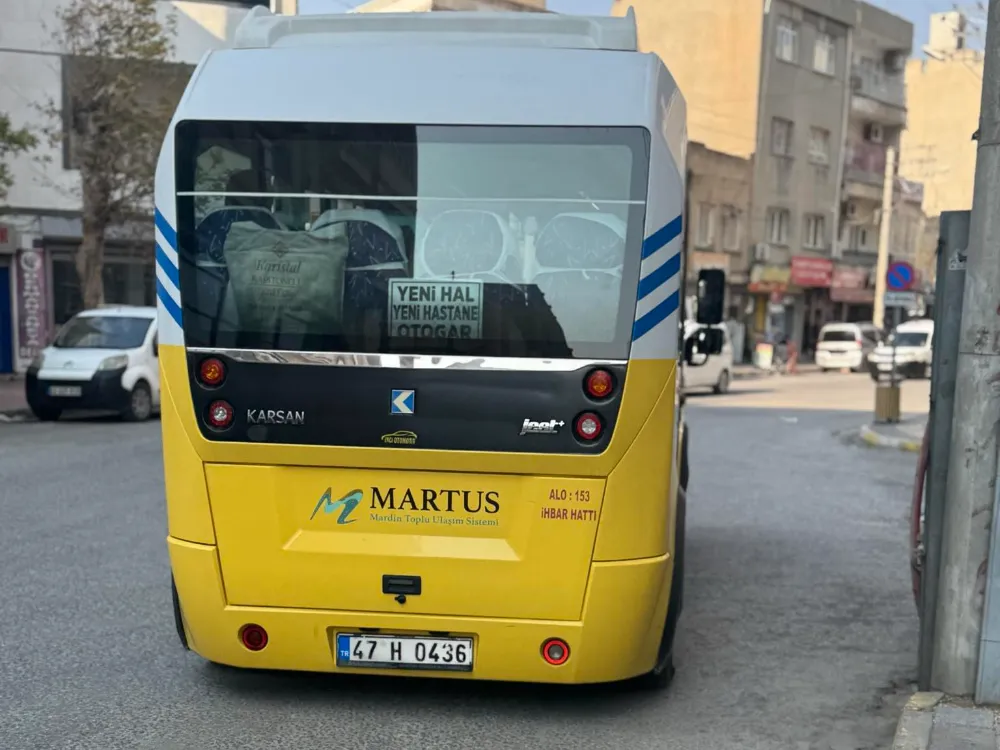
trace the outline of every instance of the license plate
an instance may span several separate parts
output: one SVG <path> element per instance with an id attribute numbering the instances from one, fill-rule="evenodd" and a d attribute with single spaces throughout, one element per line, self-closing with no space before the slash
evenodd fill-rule
<path id="1" fill-rule="evenodd" d="M 473 638 L 458 638 L 351 634 L 339 633 L 337 637 L 337 665 L 342 667 L 389 668 L 454 671 L 471 671 L 473 667 Z"/>
<path id="2" fill-rule="evenodd" d="M 891 364 L 878 364 L 877 366 L 880 371 L 889 371 L 893 368 Z"/>
<path id="3" fill-rule="evenodd" d="M 48 390 L 49 395 L 55 397 L 78 397 L 82 395 L 82 387 L 78 386 L 51 386 Z"/>

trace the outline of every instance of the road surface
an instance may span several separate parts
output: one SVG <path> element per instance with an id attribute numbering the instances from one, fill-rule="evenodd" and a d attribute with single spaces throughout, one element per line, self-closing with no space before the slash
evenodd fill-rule
<path id="1" fill-rule="evenodd" d="M 912 455 L 861 447 L 848 439 L 869 414 L 872 383 L 864 376 L 830 374 L 740 382 L 729 396 L 691 398 L 692 480 L 688 518 L 687 603 L 677 644 L 677 679 L 666 694 L 639 694 L 617 687 L 563 689 L 409 680 L 356 679 L 221 670 L 207 665 L 177 643 L 170 608 L 158 425 L 96 421 L 0 425 L 0 703 L 0 747 L 11 750 L 34 748 L 155 749 L 345 748 L 412 749 L 586 748 L 590 750 L 852 750 L 887 747 L 915 665 L 916 617 L 908 589 L 906 506 L 915 463 Z"/>

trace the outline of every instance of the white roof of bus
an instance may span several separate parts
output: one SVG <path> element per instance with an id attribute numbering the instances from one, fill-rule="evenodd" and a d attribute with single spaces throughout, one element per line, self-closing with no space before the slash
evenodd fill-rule
<path id="1" fill-rule="evenodd" d="M 663 114 L 658 88 L 664 76 L 672 98 L 680 98 L 674 83 L 658 58 L 650 54 L 582 48 L 579 40 L 566 46 L 514 44 L 502 29 L 513 21 L 510 16 L 537 16 L 528 20 L 541 25 L 551 17 L 544 14 L 497 14 L 423 13 L 405 14 L 409 31 L 341 34 L 355 22 L 362 25 L 394 18 L 391 14 L 337 15 L 329 25 L 338 32 L 307 32 L 282 35 L 275 29 L 290 19 L 268 18 L 264 9 L 248 20 L 263 25 L 261 30 L 243 29 L 241 48 L 208 52 L 177 110 L 175 120 L 318 121 L 472 125 L 656 126 Z M 448 43 L 442 43 L 439 32 L 417 33 L 411 29 L 421 23 L 443 28 L 455 16 L 457 30 L 470 14 L 483 28 L 496 24 L 495 33 L 451 33 Z M 271 38 L 277 46 L 246 48 L 253 36 Z M 560 36 L 551 30 L 533 37 L 573 37 L 568 33 Z M 305 17 L 317 29 L 317 17 Z"/>
<path id="2" fill-rule="evenodd" d="M 590 17 L 549 13 L 488 13 L 470 12 L 333 14 L 323 15 L 274 15 L 266 8 L 258 6 L 249 12 L 237 29 L 233 47 L 238 48 L 261 48 L 326 44 L 357 44 L 361 45 L 406 43 L 419 37 L 421 43 L 439 45 L 443 44 L 600 49 L 634 52 L 638 50 L 638 32 L 634 11 L 630 8 L 624 17 Z"/>

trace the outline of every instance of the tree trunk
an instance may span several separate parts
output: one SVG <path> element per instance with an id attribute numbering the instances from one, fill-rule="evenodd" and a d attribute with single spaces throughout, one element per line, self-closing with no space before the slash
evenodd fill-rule
<path id="1" fill-rule="evenodd" d="M 99 218 L 99 212 L 93 192 L 85 186 L 83 197 L 82 241 L 76 253 L 75 264 L 79 280 L 84 310 L 100 307 L 104 302 L 103 267 L 106 232 L 107 228 L 106 223 Z"/>

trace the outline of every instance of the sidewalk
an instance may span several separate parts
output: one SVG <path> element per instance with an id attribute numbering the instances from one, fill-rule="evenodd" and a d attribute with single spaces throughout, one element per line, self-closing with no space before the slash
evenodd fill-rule
<path id="1" fill-rule="evenodd" d="M 927 422 L 928 416 L 924 414 L 919 416 L 904 417 L 898 424 L 867 424 L 862 426 L 860 430 L 860 436 L 863 441 L 871 446 L 896 449 L 911 452 L 919 452 Z"/>
<path id="2" fill-rule="evenodd" d="M 752 364 L 741 364 L 734 365 L 733 370 L 733 380 L 739 380 L 754 379 L 768 377 L 768 373 L 764 372 Z M 817 373 L 820 371 L 819 367 L 812 363 L 799 363 L 797 366 L 797 375 L 801 375 Z M 785 375 L 784 377 L 795 377 L 795 375 Z"/>
<path id="3" fill-rule="evenodd" d="M 939 693 L 916 693 L 909 700 L 898 723 L 892 750 L 996 750 L 1000 745 L 1000 732 L 997 728 L 998 717 L 992 708 L 974 706 L 969 702 L 946 699 Z"/>
<path id="4" fill-rule="evenodd" d="M 9 421 L 3 417 L 21 416 L 27 413 L 28 407 L 24 395 L 24 379 L 3 374 L 0 378 L 0 421 Z"/>

